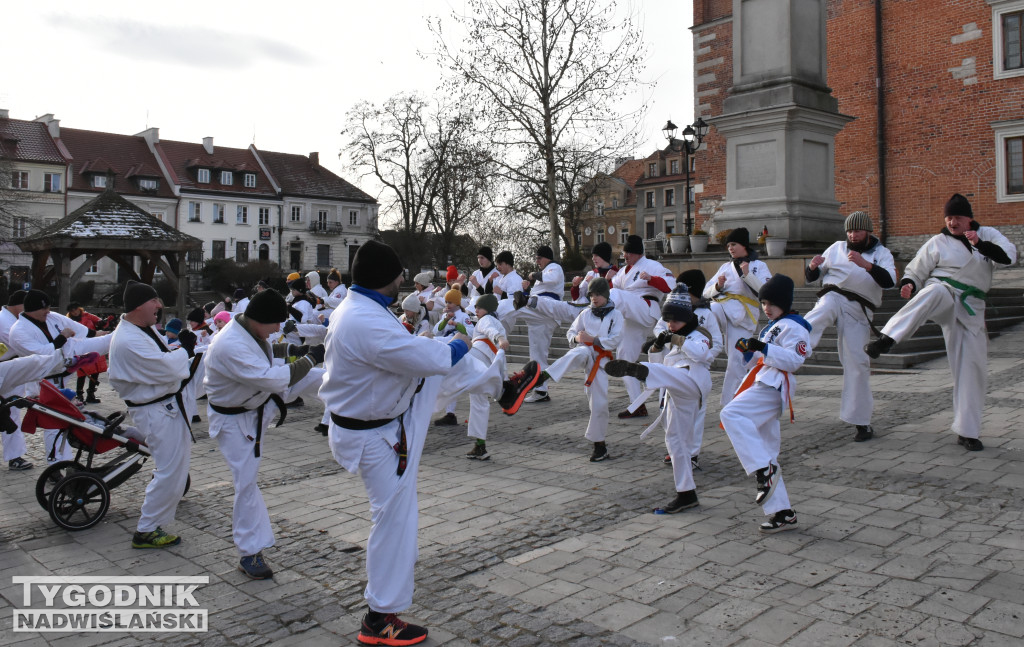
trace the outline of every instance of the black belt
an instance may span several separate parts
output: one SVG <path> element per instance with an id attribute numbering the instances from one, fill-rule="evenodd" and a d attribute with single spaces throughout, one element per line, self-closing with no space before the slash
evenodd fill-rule
<path id="1" fill-rule="evenodd" d="M 346 417 L 331 412 L 330 416 L 333 422 L 339 426 L 353 430 L 367 430 L 381 427 L 393 421 L 398 418 L 369 420 L 364 420 Z"/>
<path id="2" fill-rule="evenodd" d="M 827 284 L 816 294 L 819 298 L 830 292 L 834 292 L 839 294 L 847 299 L 860 305 L 871 330 L 876 337 L 880 337 L 882 333 L 877 329 L 873 323 L 873 318 L 869 310 L 872 312 L 877 307 L 861 295 L 839 287 L 833 284 Z"/>
<path id="3" fill-rule="evenodd" d="M 252 411 L 257 411 L 257 425 L 254 449 L 254 456 L 258 459 L 261 455 L 261 439 L 263 427 L 263 421 L 265 408 L 268 403 L 273 402 L 276 404 L 279 410 L 279 416 L 276 427 L 280 427 L 285 422 L 287 409 L 283 399 L 277 394 L 270 394 L 266 400 L 254 409 L 248 409 L 244 407 L 224 407 L 208 401 L 208 406 L 215 412 L 225 415 L 240 415 Z"/>
<path id="4" fill-rule="evenodd" d="M 345 428 L 355 430 L 367 430 L 381 427 L 397 419 L 399 423 L 399 442 L 392 446 L 399 459 L 396 473 L 400 478 L 404 473 L 407 466 L 408 450 L 406 433 L 404 423 L 404 412 L 395 418 L 388 419 L 362 420 L 341 416 L 331 412 L 331 418 L 334 423 Z M 420 392 L 424 385 L 425 380 L 421 378 L 414 393 L 413 398 Z M 410 399 L 410 409 L 413 404 Z"/>
<path id="5" fill-rule="evenodd" d="M 185 422 L 194 443 L 196 442 L 191 430 L 191 421 L 185 408 L 184 402 L 181 389 L 179 391 L 164 395 L 149 401 L 140 403 L 126 400 L 124 400 L 125 404 L 132 409 L 166 401 L 174 397 L 179 410 Z"/>

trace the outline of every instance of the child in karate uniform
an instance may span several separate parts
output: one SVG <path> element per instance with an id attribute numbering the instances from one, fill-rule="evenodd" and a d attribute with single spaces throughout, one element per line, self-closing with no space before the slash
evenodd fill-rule
<path id="1" fill-rule="evenodd" d="M 503 379 L 505 374 L 503 357 L 498 359 L 499 350 L 507 351 L 509 346 L 504 327 L 495 315 L 498 305 L 498 300 L 493 294 L 485 293 L 477 298 L 475 307 L 478 320 L 473 330 L 471 347 L 468 356 L 477 358 L 487 366 L 496 361 L 500 361 L 501 367 L 500 373 Z M 466 459 L 487 460 L 491 457 L 486 448 L 487 429 L 489 419 L 490 403 L 487 394 L 470 391 L 470 412 L 468 428 L 468 436 L 475 439 L 473 448 L 466 454 Z"/>

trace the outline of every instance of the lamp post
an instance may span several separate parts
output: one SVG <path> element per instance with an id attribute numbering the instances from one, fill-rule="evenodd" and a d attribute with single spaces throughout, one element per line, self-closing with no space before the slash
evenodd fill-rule
<path id="1" fill-rule="evenodd" d="M 692 234 L 693 226 L 690 203 L 690 168 L 689 157 L 697 151 L 707 133 L 709 126 L 699 116 L 694 123 L 685 127 L 680 140 L 674 139 L 678 127 L 669 120 L 663 128 L 663 132 L 669 143 L 669 148 L 674 152 L 682 152 L 686 179 L 686 189 L 684 198 L 686 202 L 686 215 L 685 226 L 687 235 Z"/>

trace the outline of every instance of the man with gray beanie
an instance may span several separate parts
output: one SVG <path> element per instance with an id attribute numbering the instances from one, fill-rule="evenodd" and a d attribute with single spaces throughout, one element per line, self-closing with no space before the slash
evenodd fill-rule
<path id="1" fill-rule="evenodd" d="M 982 226 L 974 218 L 970 202 L 963 195 L 955 194 L 945 203 L 944 228 L 925 243 L 905 269 L 900 292 L 901 298 L 910 299 L 887 323 L 878 339 L 866 345 L 864 351 L 873 358 L 890 350 L 893 345 L 909 337 L 928 319 L 938 323 L 942 329 L 953 380 L 953 414 L 952 431 L 958 435 L 958 443 L 969 451 L 981 451 L 984 445 L 979 441 L 982 413 L 987 385 L 987 333 L 984 314 L 986 291 L 991 289 L 994 267 L 1013 265 L 1017 260 L 1017 248 L 995 228 Z"/>
<path id="2" fill-rule="evenodd" d="M 854 211 L 845 220 L 846 238 L 833 244 L 820 255 L 814 256 L 804 271 L 807 282 L 822 280 L 822 290 L 818 292 L 818 301 L 804 319 L 813 326 L 810 333 L 811 347 L 816 348 L 825 329 L 835 324 L 839 357 L 844 370 L 840 412 L 840 420 L 856 426 L 855 442 L 868 441 L 873 435 L 871 421 L 873 410 L 873 397 L 870 386 L 870 359 L 862 350 L 871 338 L 873 312 L 881 305 L 882 291 L 895 285 L 896 272 L 892 253 L 873 235 L 871 218 L 862 211 Z"/>

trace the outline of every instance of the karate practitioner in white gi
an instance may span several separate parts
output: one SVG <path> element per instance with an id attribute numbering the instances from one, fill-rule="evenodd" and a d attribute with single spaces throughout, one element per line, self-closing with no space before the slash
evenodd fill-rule
<path id="1" fill-rule="evenodd" d="M 328 295 L 324 299 L 324 308 L 322 312 L 325 318 L 329 318 L 330 314 L 338 307 L 347 294 L 347 288 L 343 283 L 340 274 L 337 269 L 332 268 L 327 277 L 327 289 Z"/>
<path id="2" fill-rule="evenodd" d="M 583 305 L 589 303 L 587 298 L 589 282 L 598 277 L 603 277 L 610 281 L 618 270 L 617 266 L 611 263 L 612 247 L 608 242 L 599 242 L 593 247 L 592 254 L 593 267 L 586 275 L 573 277 L 570 293 L 572 303 Z"/>
<path id="3" fill-rule="evenodd" d="M 486 293 L 477 297 L 476 304 L 477 322 L 473 329 L 471 349 L 467 357 L 478 360 L 486 366 L 497 363 L 497 374 L 499 378 L 498 390 L 500 396 L 501 384 L 505 375 L 504 357 L 498 354 L 509 349 L 509 345 L 504 327 L 495 316 L 499 300 L 491 293 Z M 465 455 L 467 459 L 488 460 L 490 456 L 486 444 L 490 407 L 488 395 L 494 396 L 493 389 L 490 393 L 470 391 L 470 411 L 468 427 L 468 436 L 475 439 L 473 448 Z"/>
<path id="4" fill-rule="evenodd" d="M 18 356 L 24 357 L 36 354 L 51 354 L 54 349 L 63 349 L 65 356 L 83 355 L 90 352 L 106 354 L 110 345 L 110 336 L 105 332 L 97 332 L 63 315 L 51 312 L 49 298 L 43 291 L 32 289 L 26 294 L 21 315 L 10 329 L 8 346 Z M 58 442 L 59 430 L 44 428 L 44 437 L 47 460 L 50 464 L 74 458 L 69 443 L 62 439 Z M 38 384 L 26 385 L 26 395 L 33 396 L 38 394 Z M 65 388 L 65 376 L 49 380 L 59 388 Z"/>
<path id="5" fill-rule="evenodd" d="M 752 356 L 759 356 L 756 364 L 747 374 L 735 395 L 721 411 L 720 420 L 747 475 L 755 474 L 757 483 L 755 501 L 769 518 L 758 529 L 769 534 L 796 528 L 797 518 L 791 506 L 778 461 L 781 445 L 780 415 L 788 408 L 792 420 L 796 379 L 793 374 L 811 354 L 810 325 L 799 314 L 791 313 L 794 285 L 789 277 L 779 274 L 766 281 L 759 291 L 760 302 L 769 321 L 757 338 L 742 338 L 736 342 L 739 350 Z"/>
<path id="6" fill-rule="evenodd" d="M 871 235 L 872 225 L 869 215 L 861 211 L 854 211 L 845 220 L 846 239 L 832 244 L 824 253 L 813 258 L 805 271 L 805 278 L 809 282 L 822 278 L 823 289 L 818 293 L 819 300 L 805 318 L 811 325 L 811 346 L 816 349 L 824 331 L 834 323 L 837 329 L 839 357 L 843 370 L 843 385 L 841 397 L 840 420 L 856 426 L 855 442 L 862 442 L 872 438 L 873 395 L 870 386 L 870 359 L 862 350 L 870 340 L 873 312 L 881 305 L 883 289 L 894 287 L 896 277 L 894 260 L 890 251 Z"/>
<path id="7" fill-rule="evenodd" d="M 980 451 L 984 447 L 979 438 L 987 384 L 987 331 L 985 325 L 985 294 L 991 287 L 995 265 L 1011 265 L 1017 261 L 1016 247 L 995 228 L 982 226 L 974 220 L 971 205 L 964 196 L 955 193 L 945 205 L 945 228 L 922 246 L 905 270 L 901 285 L 901 297 L 910 301 L 891 318 L 882 330 L 882 336 L 865 347 L 865 352 L 873 358 L 890 350 L 893 345 L 908 338 L 927 320 L 935 321 L 942 329 L 953 380 L 953 432 L 958 435 L 958 443 L 970 451 Z"/>
<path id="8" fill-rule="evenodd" d="M 400 318 L 400 322 L 403 323 L 411 334 L 416 335 L 424 335 L 433 336 L 426 307 L 422 303 L 415 293 L 407 296 L 402 302 L 403 314 Z"/>
<path id="9" fill-rule="evenodd" d="M 750 246 L 748 229 L 740 227 L 731 231 L 727 238 L 727 248 L 732 260 L 722 265 L 715 275 L 705 286 L 703 296 L 712 301 L 711 307 L 716 316 L 724 337 L 724 346 L 728 360 L 722 387 L 721 402 L 723 406 L 731 400 L 743 377 L 751 366 L 744 358 L 744 354 L 735 348 L 737 340 L 754 335 L 760 314 L 760 305 L 757 299 L 758 290 L 772 276 L 767 265 L 758 259 L 757 253 Z"/>
<path id="10" fill-rule="evenodd" d="M 659 417 L 642 433 L 641 438 L 646 437 L 665 417 L 665 440 L 673 470 L 676 496 L 668 504 L 653 511 L 657 514 L 674 514 L 699 505 L 693 475 L 691 456 L 695 431 L 695 419 L 710 391 L 711 381 L 709 367 L 714 355 L 711 333 L 701 327 L 692 309 L 691 301 L 685 284 L 677 284 L 662 306 L 662 318 L 668 326 L 657 337 L 650 351 L 650 362 L 638 363 L 616 360 L 608 364 L 605 369 L 609 375 L 617 377 L 631 376 L 644 382 L 647 390 L 665 389 L 665 404 Z"/>
<path id="11" fill-rule="evenodd" d="M 133 548 L 163 548 L 180 543 L 181 538 L 164 531 L 161 526 L 173 522 L 177 506 L 183 494 L 189 473 L 191 444 L 190 417 L 183 393 L 191 374 L 196 337 L 193 332 L 184 330 L 178 333 L 179 349 L 169 350 L 155 325 L 162 305 L 155 290 L 146 284 L 129 281 L 124 294 L 125 313 L 110 339 L 109 367 L 108 372 L 110 384 L 128 406 L 134 424 L 145 436 L 145 442 L 151 453 L 155 468 L 153 478 L 147 486 L 140 516 L 132 542 Z"/>
<path id="12" fill-rule="evenodd" d="M 626 266 L 611 279 L 611 299 L 625 319 L 625 329 L 615 357 L 630 362 L 636 362 L 639 358 L 643 344 L 660 317 L 660 300 L 663 294 L 669 293 L 675 286 L 675 276 L 658 262 L 644 256 L 643 240 L 638 236 L 630 234 L 624 247 Z M 639 381 L 627 376 L 624 381 L 630 400 L 635 401 L 643 391 Z M 648 416 L 645 404 L 633 411 L 625 410 L 617 414 L 620 419 Z"/>
<path id="13" fill-rule="evenodd" d="M 0 433 L 0 437 L 3 448 L 3 460 L 7 462 L 10 470 L 15 471 L 31 469 L 34 465 L 23 457 L 27 450 L 24 434 L 20 428 L 21 415 L 19 409 L 11 408 L 9 412 L 10 419 L 13 426 L 11 433 Z M 27 293 L 23 290 L 18 290 L 10 294 L 7 305 L 0 309 L 0 342 L 7 350 L 0 355 L 0 362 L 8 361 L 17 357 L 17 353 L 9 347 L 9 332 L 23 310 L 24 299 Z M 23 383 L 16 384 L 12 381 L 9 385 L 0 391 L 0 396 L 5 398 L 25 395 L 25 388 Z M 0 423 L 7 424 L 1 419 Z"/>
<path id="14" fill-rule="evenodd" d="M 284 402 L 308 391 L 314 391 L 323 380 L 324 370 L 314 368 L 324 358 L 324 347 L 268 343 L 267 339 L 287 317 L 287 305 L 281 295 L 269 289 L 251 300 L 244 314 L 235 316 L 215 338 L 205 353 L 206 372 L 205 383 L 209 408 L 210 436 L 215 438 L 232 474 L 235 493 L 232 520 L 232 536 L 240 557 L 238 569 L 253 579 L 269 579 L 273 574 L 261 552 L 275 544 L 268 512 L 257 483 L 258 472 L 264 447 L 262 441 L 270 422 L 285 412 Z M 298 357 L 293 363 L 275 365 L 274 358 Z"/>
<path id="15" fill-rule="evenodd" d="M 475 303 L 480 296 L 493 293 L 493 282 L 499 278 L 500 274 L 494 264 L 493 252 L 490 246 L 482 246 L 478 251 L 477 260 L 479 268 L 475 270 L 468 280 L 469 300 L 469 305 L 471 309 L 475 307 Z"/>
<path id="16" fill-rule="evenodd" d="M 493 293 L 498 298 L 499 303 L 496 315 L 506 329 L 506 333 L 510 333 L 517 320 L 517 311 L 514 305 L 514 296 L 516 292 L 522 290 L 523 279 L 514 268 L 514 256 L 512 252 L 506 250 L 499 253 L 494 262 L 500 276 L 492 284 Z"/>

